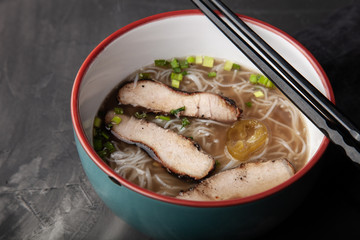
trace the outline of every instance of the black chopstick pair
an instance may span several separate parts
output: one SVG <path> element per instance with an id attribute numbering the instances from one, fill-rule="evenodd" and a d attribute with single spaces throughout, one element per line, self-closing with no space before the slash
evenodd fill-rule
<path id="1" fill-rule="evenodd" d="M 210 0 L 212 5 L 223 14 L 223 18 L 216 14 L 208 4 L 202 0 L 192 0 L 195 5 L 222 31 L 236 47 L 244 53 L 258 68 L 319 128 L 322 133 L 330 139 L 333 143 L 342 147 L 349 158 L 354 162 L 360 165 L 360 134 L 356 127 L 344 116 L 338 111 L 334 105 L 283 58 L 250 28 L 234 13 L 223 3 L 219 0 Z M 223 19 L 227 19 L 226 23 Z"/>

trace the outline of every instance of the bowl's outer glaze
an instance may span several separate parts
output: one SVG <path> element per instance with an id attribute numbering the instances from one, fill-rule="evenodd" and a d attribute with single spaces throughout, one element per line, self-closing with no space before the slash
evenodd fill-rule
<path id="1" fill-rule="evenodd" d="M 186 201 L 159 195 L 143 189 L 120 177 L 97 156 L 91 145 L 92 120 L 99 106 L 107 93 L 115 86 L 118 81 L 155 58 L 167 58 L 192 54 L 206 53 L 212 56 L 224 56 L 239 62 L 247 62 L 251 69 L 251 64 L 229 43 L 227 39 L 218 32 L 198 11 L 188 10 L 161 14 L 140 20 L 117 31 L 102 42 L 88 57 L 80 69 L 75 81 L 72 94 L 71 108 L 76 144 L 83 167 L 94 189 L 107 206 L 117 215 L 131 225 L 144 233 L 157 239 L 229 239 L 233 237 L 241 238 L 254 237 L 270 229 L 286 218 L 300 203 L 306 195 L 315 180 L 316 174 L 314 167 L 328 144 L 328 140 L 313 126 L 309 125 L 310 129 L 311 157 L 305 167 L 296 173 L 294 177 L 272 189 L 247 198 L 217 202 L 198 202 Z M 314 81 L 316 87 L 334 101 L 332 90 L 326 75 L 317 62 L 299 43 L 281 31 L 267 24 L 254 19 L 244 17 L 248 22 L 283 55 L 308 78 Z M 194 33 L 210 34 L 211 38 L 207 36 L 206 40 L 215 42 L 209 44 L 200 42 L 190 45 L 186 42 L 188 38 L 176 32 L 169 36 L 173 26 L 181 20 L 189 25 L 195 19 L 209 26 L 200 30 L 195 26 L 190 27 Z M 162 50 L 160 56 L 153 56 L 153 48 L 158 46 L 165 46 L 167 41 L 158 43 L 159 39 L 181 39 L 183 45 L 187 45 L 186 50 L 169 47 L 174 51 Z M 128 47 L 135 48 L 142 45 L 140 62 L 138 52 L 129 54 L 117 61 L 118 56 L 125 56 Z M 150 38 L 150 43 L 142 40 L 139 36 L 143 36 L 145 31 Z M 166 33 L 153 34 L 156 28 L 158 32 L 167 27 Z M 180 28 L 187 32 L 190 26 L 182 24 Z M 225 43 L 215 47 L 218 42 Z"/>
<path id="2" fill-rule="evenodd" d="M 96 192 L 106 205 L 118 216 L 132 226 L 145 234 L 157 239 L 208 239 L 247 239 L 255 237 L 265 233 L 269 230 L 277 225 L 292 213 L 299 205 L 311 188 L 312 184 L 315 180 L 318 172 L 316 168 L 311 170 L 308 174 L 297 181 L 290 186 L 268 197 L 256 201 L 243 204 L 224 207 L 193 207 L 174 204 L 169 203 L 150 198 L 120 185 L 101 170 L 98 167 L 89 157 L 75 135 L 76 143 L 81 161 L 86 174 Z"/>

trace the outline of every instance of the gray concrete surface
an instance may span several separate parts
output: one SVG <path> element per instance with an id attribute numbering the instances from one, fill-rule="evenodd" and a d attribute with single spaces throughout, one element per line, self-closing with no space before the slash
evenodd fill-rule
<path id="1" fill-rule="evenodd" d="M 83 171 L 74 143 L 70 114 L 70 94 L 74 78 L 83 60 L 98 43 L 114 31 L 136 20 L 155 14 L 168 11 L 195 8 L 189 0 L 118 0 L 0 0 L 0 209 L 0 239 L 150 239 L 143 234 L 134 229 L 115 216 L 107 209 L 92 189 Z M 349 239 L 360 239 L 360 173 L 337 147 L 331 145 L 322 159 L 323 169 L 320 180 L 301 206 L 281 225 L 266 235 L 263 239 L 314 239 L 318 238 Z M 240 0 L 236 1 L 225 1 L 236 12 L 266 21 L 295 37 L 309 47 L 320 57 L 324 56 L 313 43 L 317 38 L 316 31 L 331 14 L 357 1 L 345 0 L 340 1 L 332 0 L 263 0 L 251 1 Z M 337 103 L 355 122 L 360 122 L 358 89 L 360 88 L 359 75 L 346 75 L 356 70 L 348 64 L 341 65 L 329 57 L 321 59 L 333 85 Z M 360 49 L 347 49 L 347 46 L 341 46 L 343 51 L 349 50 L 356 60 Z M 338 56 L 346 59 L 347 53 Z"/>

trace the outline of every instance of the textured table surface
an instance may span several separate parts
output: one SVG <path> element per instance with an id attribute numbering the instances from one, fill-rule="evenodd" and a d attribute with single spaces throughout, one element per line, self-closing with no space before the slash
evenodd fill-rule
<path id="1" fill-rule="evenodd" d="M 74 143 L 70 114 L 70 94 L 74 78 L 83 60 L 98 43 L 114 31 L 136 20 L 162 12 L 195 8 L 188 0 L 52 0 L 0 0 L 0 214 L 0 239 L 150 239 L 112 214 L 104 205 L 92 189 L 83 171 Z M 285 31 L 305 45 L 317 57 L 327 73 L 333 86 L 337 104 L 355 123 L 360 123 L 360 75 L 359 71 L 360 43 L 360 29 L 359 10 L 359 2 L 351 0 L 293 0 L 261 0 L 253 1 L 226 1 L 236 12 L 265 21 Z M 338 148 L 331 144 L 317 167 L 321 168 L 320 178 L 301 206 L 283 223 L 266 235 L 263 239 L 327 239 L 360 239 L 360 172 Z"/>

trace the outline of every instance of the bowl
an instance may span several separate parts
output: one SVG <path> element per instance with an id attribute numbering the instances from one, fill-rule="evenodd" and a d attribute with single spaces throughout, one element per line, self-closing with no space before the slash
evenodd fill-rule
<path id="1" fill-rule="evenodd" d="M 193 55 L 207 55 L 232 60 L 257 71 L 255 66 L 198 10 L 185 10 L 160 14 L 141 19 L 118 30 L 101 42 L 87 57 L 78 72 L 73 87 L 71 99 L 71 113 L 77 149 L 85 172 L 95 191 L 104 202 L 114 213 L 136 229 L 155 239 L 212 239 L 251 238 L 264 233 L 286 219 L 305 197 L 316 178 L 314 167 L 325 150 L 329 142 L 319 130 L 306 118 L 306 123 L 309 130 L 309 158 L 305 166 L 286 182 L 264 192 L 240 199 L 208 202 L 182 200 L 157 194 L 137 186 L 118 175 L 98 156 L 92 147 L 92 128 L 94 118 L 100 105 L 108 93 L 121 81 L 131 73 L 141 67 L 152 63 L 154 59 L 168 59 L 174 57 Z M 317 88 L 332 101 L 334 101 L 333 93 L 326 75 L 316 60 L 302 45 L 282 31 L 268 24 L 246 16 L 240 16 L 245 22 L 287 60 Z"/>

